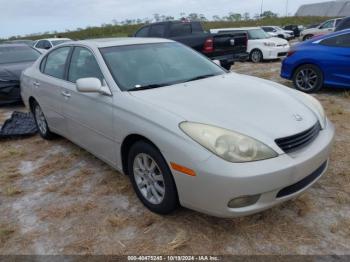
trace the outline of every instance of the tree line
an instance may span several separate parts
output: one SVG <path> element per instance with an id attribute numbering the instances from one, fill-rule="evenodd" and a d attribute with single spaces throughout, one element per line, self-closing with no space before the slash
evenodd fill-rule
<path id="1" fill-rule="evenodd" d="M 252 16 L 248 13 L 243 13 L 243 14 L 231 12 L 224 16 L 213 15 L 209 20 L 204 14 L 198 13 L 189 13 L 191 14 L 180 13 L 178 17 L 168 16 L 167 15 L 155 14 L 150 18 L 127 19 L 119 21 L 117 20 L 112 20 L 111 23 L 104 23 L 99 26 L 88 26 L 84 28 L 68 29 L 61 31 L 51 31 L 22 35 L 18 35 L 10 37 L 9 40 L 22 39 L 30 39 L 34 40 L 42 38 L 57 37 L 65 37 L 73 39 L 83 39 L 107 37 L 123 37 L 132 35 L 141 25 L 156 22 L 187 19 L 193 21 L 201 21 L 206 30 L 213 28 L 228 27 L 258 26 L 267 25 L 277 25 L 281 26 L 289 24 L 305 25 L 319 23 L 327 19 L 324 17 L 297 17 L 293 16 L 285 17 L 281 17 L 271 11 L 266 11 L 261 14 L 256 14 Z M 6 39 L 0 39 L 0 42 L 4 40 Z"/>

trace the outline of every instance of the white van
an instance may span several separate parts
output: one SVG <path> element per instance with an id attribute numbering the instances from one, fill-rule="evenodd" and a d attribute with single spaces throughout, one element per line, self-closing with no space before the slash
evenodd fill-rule
<path id="1" fill-rule="evenodd" d="M 248 44 L 247 51 L 250 55 L 250 60 L 255 63 L 260 62 L 264 60 L 271 60 L 280 58 L 286 56 L 290 49 L 290 46 L 288 41 L 284 39 L 269 36 L 262 28 L 258 27 L 248 27 L 244 28 L 225 28 L 211 29 L 210 32 L 213 33 L 218 33 L 241 32 L 246 32 L 248 36 Z"/>

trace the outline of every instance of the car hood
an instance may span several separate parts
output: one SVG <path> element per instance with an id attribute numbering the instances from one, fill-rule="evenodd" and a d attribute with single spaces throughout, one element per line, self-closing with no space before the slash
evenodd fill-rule
<path id="1" fill-rule="evenodd" d="M 34 62 L 24 62 L 20 63 L 14 63 L 4 64 L 0 64 L 0 79 L 6 80 L 9 81 L 14 81 L 19 80 L 22 72 L 23 71 L 27 68 L 31 66 Z"/>
<path id="2" fill-rule="evenodd" d="M 313 111 L 288 91 L 288 88 L 265 80 L 249 76 L 241 75 L 233 73 L 223 75 L 186 83 L 160 88 L 142 91 L 130 92 L 131 95 L 143 100 L 147 103 L 182 117 L 186 121 L 197 122 L 216 126 L 235 131 L 255 138 L 266 143 L 268 145 L 275 145 L 274 140 L 278 138 L 284 137 L 299 133 L 309 128 L 317 122 L 317 118 Z M 302 121 L 297 121 L 298 115 L 302 117 Z"/>

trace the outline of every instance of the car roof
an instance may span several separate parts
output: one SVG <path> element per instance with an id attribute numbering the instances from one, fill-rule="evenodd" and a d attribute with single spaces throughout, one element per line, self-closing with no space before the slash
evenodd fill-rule
<path id="1" fill-rule="evenodd" d="M 68 38 L 45 38 L 43 39 L 39 39 L 35 41 L 39 41 L 44 40 L 50 41 L 54 41 L 67 40 L 72 40 Z"/>
<path id="2" fill-rule="evenodd" d="M 158 38 L 145 38 L 129 37 L 121 38 L 123 37 L 119 38 L 111 38 L 93 39 L 77 41 L 74 42 L 74 44 L 83 44 L 99 48 L 115 46 L 133 45 L 142 44 L 161 43 L 174 42 L 174 41 L 166 39 Z"/>

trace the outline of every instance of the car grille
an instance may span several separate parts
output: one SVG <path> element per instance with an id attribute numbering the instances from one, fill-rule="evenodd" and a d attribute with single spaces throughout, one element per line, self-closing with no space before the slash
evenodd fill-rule
<path id="1" fill-rule="evenodd" d="M 282 138 L 275 140 L 276 143 L 284 152 L 289 153 L 296 150 L 301 148 L 312 142 L 318 135 L 321 129 L 319 122 L 317 122 L 314 126 L 307 130 L 298 134 L 283 138 Z"/>
<path id="2" fill-rule="evenodd" d="M 298 182 L 294 184 L 284 188 L 278 192 L 279 193 L 275 196 L 278 198 L 280 198 L 291 195 L 299 191 L 308 186 L 312 183 L 318 178 L 320 177 L 325 170 L 328 162 L 326 161 L 316 170 L 311 174 Z"/>

